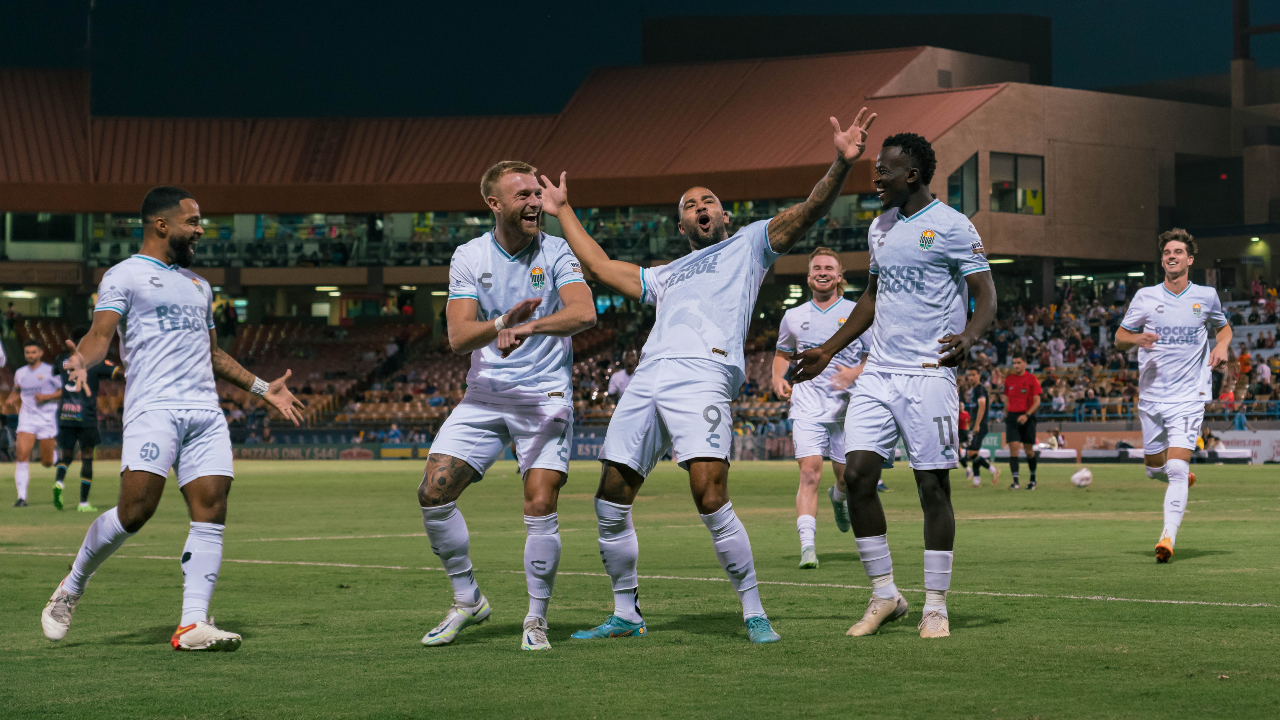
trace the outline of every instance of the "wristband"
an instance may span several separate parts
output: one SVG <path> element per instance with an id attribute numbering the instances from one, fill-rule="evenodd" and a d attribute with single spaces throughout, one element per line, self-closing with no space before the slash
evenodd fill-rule
<path id="1" fill-rule="evenodd" d="M 499 333 L 507 327 L 504 322 L 504 316 L 498 316 L 494 321 L 494 326 Z"/>
<path id="2" fill-rule="evenodd" d="M 250 390 L 251 393 L 261 396 L 269 389 L 269 384 L 260 378 L 255 377 L 253 384 Z"/>

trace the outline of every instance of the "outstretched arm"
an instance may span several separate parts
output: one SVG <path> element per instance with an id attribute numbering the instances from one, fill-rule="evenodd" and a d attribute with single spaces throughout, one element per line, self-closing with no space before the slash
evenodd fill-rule
<path id="1" fill-rule="evenodd" d="M 300 425 L 303 419 L 299 411 L 305 407 L 287 388 L 286 383 L 292 372 L 287 369 L 284 375 L 269 383 L 262 381 L 217 346 L 216 330 L 210 329 L 211 361 L 215 377 L 225 380 L 242 389 L 261 396 L 296 426 Z"/>
<path id="2" fill-rule="evenodd" d="M 630 263 L 611 259 L 583 228 L 567 199 L 567 173 L 562 172 L 558 187 L 543 174 L 543 211 L 556 217 L 560 222 L 565 239 L 585 270 L 597 280 L 627 298 L 641 301 L 643 290 L 640 267 Z"/>
<path id="3" fill-rule="evenodd" d="M 119 313 L 109 310 L 102 310 L 94 313 L 92 325 L 88 332 L 81 340 L 78 346 L 72 340 L 65 340 L 70 354 L 64 365 L 69 380 L 79 387 L 87 387 L 87 368 L 96 366 L 105 359 L 121 317 Z"/>
<path id="4" fill-rule="evenodd" d="M 781 212 L 770 221 L 768 231 L 771 248 L 778 253 L 786 253 L 808 232 L 817 221 L 828 213 L 839 195 L 851 167 L 863 152 L 868 131 L 876 116 L 864 107 L 859 112 L 850 128 L 843 132 L 836 117 L 829 118 L 835 130 L 836 159 L 826 175 L 815 187 L 806 200 Z"/>
<path id="5" fill-rule="evenodd" d="M 794 381 L 798 383 L 813 379 L 821 374 L 837 353 L 846 347 L 871 327 L 874 321 L 878 279 L 876 275 L 871 275 L 867 289 L 859 299 L 848 319 L 832 337 L 822 345 L 802 352 L 796 358 L 796 370 L 793 374 Z"/>

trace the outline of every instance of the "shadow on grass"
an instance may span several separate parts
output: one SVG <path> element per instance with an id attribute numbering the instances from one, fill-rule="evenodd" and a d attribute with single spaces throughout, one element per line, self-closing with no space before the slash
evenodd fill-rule
<path id="1" fill-rule="evenodd" d="M 1209 549 L 1194 549 L 1189 549 L 1175 550 L 1174 557 L 1174 562 L 1181 560 L 1186 560 L 1210 556 L 1234 554 L 1234 551 Z M 1154 562 L 1155 555 L 1153 549 L 1148 551 L 1124 551 L 1124 554 L 1144 557 L 1149 558 Z"/>
<path id="2" fill-rule="evenodd" d="M 666 620 L 660 624 L 648 623 L 649 627 L 656 631 L 683 631 L 696 634 L 717 635 L 735 634 L 743 632 L 744 622 L 740 613 L 732 612 L 713 612 L 683 615 Z"/>
<path id="3" fill-rule="evenodd" d="M 176 624 L 166 624 L 119 634 L 110 642 L 114 644 L 137 645 L 147 645 L 168 644 L 176 628 Z M 236 629 L 231 632 L 238 632 Z"/>
<path id="4" fill-rule="evenodd" d="M 1009 623 L 1009 617 L 985 615 L 974 615 L 966 613 L 949 614 L 949 624 L 954 629 L 958 628 L 964 629 L 994 627 Z"/>

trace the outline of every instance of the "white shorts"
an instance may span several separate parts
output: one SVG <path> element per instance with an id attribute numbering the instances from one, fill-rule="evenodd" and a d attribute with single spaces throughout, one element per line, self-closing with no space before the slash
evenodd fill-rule
<path id="1" fill-rule="evenodd" d="M 503 455 L 505 449 L 514 439 L 516 446 L 515 451 L 521 475 L 531 468 L 547 469 L 567 473 L 571 444 L 569 433 L 573 426 L 573 407 L 567 403 L 548 402 L 537 405 L 498 405 L 470 399 L 464 397 L 446 420 L 430 448 L 430 454 L 445 454 L 465 461 L 483 476 L 490 466 Z"/>
<path id="2" fill-rule="evenodd" d="M 1197 447 L 1197 441 L 1202 425 L 1205 405 L 1203 401 L 1168 403 L 1140 400 L 1138 404 L 1138 413 L 1141 421 L 1145 455 L 1157 455 L 1171 446 L 1194 451 Z"/>
<path id="3" fill-rule="evenodd" d="M 879 370 L 864 370 L 854 388 L 846 415 L 844 446 L 846 452 L 863 450 L 875 452 L 891 462 L 899 439 L 903 441 L 910 467 L 921 470 L 948 469 L 957 467 L 959 399 L 956 383 L 953 377 L 889 373 Z"/>
<path id="4" fill-rule="evenodd" d="M 822 422 L 799 420 L 792 420 L 792 435 L 797 459 L 814 456 L 818 456 L 841 463 L 845 463 L 844 441 L 844 421 Z"/>
<path id="5" fill-rule="evenodd" d="M 34 435 L 39 440 L 55 439 L 58 434 L 57 417 L 25 416 L 20 413 L 18 426 L 16 432 Z"/>
<path id="6" fill-rule="evenodd" d="M 599 458 L 630 467 L 646 477 L 670 448 L 682 468 L 688 470 L 687 461 L 699 458 L 730 458 L 733 433 L 730 405 L 738 390 L 731 368 L 715 361 L 694 359 L 673 358 L 642 362 L 611 418 Z"/>
<path id="7" fill-rule="evenodd" d="M 231 441 L 225 417 L 220 410 L 199 408 L 195 409 L 156 409 L 143 412 L 124 424 L 122 446 L 122 470 L 144 471 L 167 478 L 170 468 L 175 468 L 180 488 L 198 477 L 213 476 L 234 477 Z"/>

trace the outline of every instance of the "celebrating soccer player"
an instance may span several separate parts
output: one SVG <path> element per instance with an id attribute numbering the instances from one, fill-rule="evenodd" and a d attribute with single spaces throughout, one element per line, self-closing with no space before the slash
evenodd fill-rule
<path id="1" fill-rule="evenodd" d="M 786 379 L 790 361 L 796 352 L 816 347 L 830 338 L 847 319 L 856 304 L 843 297 L 844 284 L 843 271 L 838 255 L 832 249 L 821 247 L 811 252 L 807 282 L 813 294 L 810 301 L 786 311 L 781 322 L 773 365 L 773 388 L 778 396 L 790 399 L 790 417 L 795 450 L 800 476 L 796 502 L 798 531 L 801 549 L 800 569 L 816 569 L 819 565 L 816 550 L 816 524 L 817 496 L 825 459 L 830 460 L 837 481 L 827 492 L 834 508 L 837 528 L 844 533 L 850 529 L 843 475 L 845 458 L 843 428 L 850 387 L 861 371 L 867 353 L 861 340 L 843 352 L 815 381 L 792 386 Z"/>
<path id="2" fill-rule="evenodd" d="M 506 160 L 486 170 L 481 181 L 482 195 L 495 216 L 495 229 L 459 247 L 452 257 L 447 315 L 450 344 L 455 353 L 472 355 L 465 396 L 443 424 L 433 444 L 418 494 L 424 525 L 433 552 L 441 559 L 452 586 L 454 601 L 444 620 L 421 639 L 426 646 L 451 644 L 460 630 L 486 620 L 491 610 L 472 573 L 467 525 L 455 502 L 470 483 L 478 482 L 513 440 L 524 487 L 524 519 L 527 530 L 524 560 L 530 608 L 523 624 L 522 650 L 549 650 L 546 616 L 561 552 L 557 515 L 558 492 L 566 481 L 573 420 L 571 376 L 573 335 L 596 324 L 595 303 L 576 258 L 564 240 L 539 230 L 544 203 L 534 166 Z"/>
<path id="3" fill-rule="evenodd" d="M 950 498 L 949 469 L 957 465 L 959 399 L 954 369 L 995 316 L 995 291 L 982 243 L 969 219 L 933 197 L 929 189 L 937 164 L 932 146 L 920 135 L 904 133 L 886 138 L 876 164 L 874 182 L 886 211 L 873 222 L 868 234 L 871 279 L 868 287 L 847 321 L 824 345 L 798 354 L 795 376 L 799 383 L 817 378 L 838 352 L 872 328 L 870 355 L 851 398 L 845 426 L 846 480 L 852 524 L 861 561 L 874 589 L 864 616 L 847 633 L 856 636 L 874 634 L 884 623 L 904 617 L 909 607 L 894 583 L 885 516 L 876 489 L 883 459 L 893 458 L 898 439 L 902 439 L 914 474 L 924 515 L 924 575 L 926 594 L 920 637 L 944 637 L 950 634 L 945 597 L 950 586 L 955 526 Z M 975 311 L 966 325 L 966 290 L 975 299 Z"/>
<path id="4" fill-rule="evenodd" d="M 63 507 L 62 496 L 65 476 L 78 443 L 81 451 L 81 467 L 78 512 L 97 512 L 88 502 L 93 476 L 94 450 L 100 439 L 97 412 L 97 403 L 100 379 L 119 377 L 119 366 L 106 359 L 94 366 L 86 369 L 84 384 L 72 382 L 65 364 L 71 353 L 69 349 L 56 359 L 55 365 L 63 374 L 63 384 L 58 413 L 58 444 L 59 452 L 54 490 L 54 504 L 60 511 Z M 72 343 L 79 343 L 88 332 L 86 327 L 77 327 L 72 332 Z"/>
<path id="5" fill-rule="evenodd" d="M 1138 346 L 1139 378 L 1138 414 L 1142 423 L 1146 476 L 1168 483 L 1164 503 L 1164 525 L 1155 552 L 1157 563 L 1167 563 L 1173 554 L 1176 536 L 1184 514 L 1189 488 L 1196 480 L 1189 466 L 1201 429 L 1205 403 L 1212 400 L 1212 370 L 1226 366 L 1232 334 L 1215 289 L 1190 283 L 1189 271 L 1198 250 L 1194 238 L 1184 230 L 1175 228 L 1159 235 L 1160 260 L 1166 276 L 1161 285 L 1138 290 L 1116 333 L 1116 348 L 1123 353 Z M 1209 348 L 1209 327 L 1215 330 L 1215 344 Z"/>
<path id="6" fill-rule="evenodd" d="M 175 650 L 237 650 L 242 637 L 217 628 L 207 614 L 220 568 L 228 496 L 233 478 L 231 439 L 219 402 L 215 377 L 263 397 L 297 425 L 301 404 L 284 385 L 291 372 L 268 384 L 243 368 L 217 346 L 212 313 L 212 290 L 208 282 L 188 269 L 203 232 L 199 207 L 192 195 L 176 187 L 156 187 L 147 194 L 142 204 L 143 242 L 140 252 L 110 268 L 100 282 L 92 327 L 78 345 L 68 340 L 71 353 L 65 364 L 69 381 L 82 388 L 88 383 L 88 371 L 102 363 L 121 320 L 121 350 L 128 377 L 125 396 L 121 483 L 118 505 L 99 516 L 90 527 L 68 575 L 60 583 L 41 615 L 45 636 L 54 641 L 64 637 L 90 577 L 106 559 L 142 528 L 158 507 L 171 467 L 191 513 L 190 532 L 180 560 L 184 579 L 181 620 L 170 641 Z"/>
<path id="7" fill-rule="evenodd" d="M 29 339 L 24 346 L 24 358 L 27 364 L 14 373 L 14 386 L 8 401 L 11 406 L 21 398 L 18 427 L 16 433 L 16 451 L 15 483 L 18 497 L 13 507 L 28 507 L 29 462 L 32 449 L 39 443 L 41 464 L 46 468 L 53 466 L 56 450 L 58 401 L 61 396 L 60 378 L 51 366 L 43 361 L 43 350 L 39 343 Z"/>
<path id="8" fill-rule="evenodd" d="M 638 606 L 638 545 L 631 518 L 632 504 L 645 479 L 669 448 L 689 477 L 694 503 L 712 537 L 717 557 L 740 598 L 749 638 L 754 644 L 779 641 L 760 602 L 750 541 L 730 502 L 727 487 L 732 431 L 730 404 L 745 380 L 744 340 L 761 282 L 774 260 L 791 249 L 834 204 L 850 168 L 864 150 L 866 132 L 876 116 L 863 108 L 847 131 L 833 118 L 836 160 L 806 201 L 788 208 L 770 220 L 750 224 L 730 237 L 724 208 L 715 193 L 704 187 L 692 187 L 680 198 L 678 228 L 689 240 L 692 252 L 662 267 L 646 268 L 611 259 L 584 230 L 568 203 L 565 173 L 558 187 L 544 176 L 546 211 L 558 216 L 571 247 L 594 277 L 623 296 L 657 306 L 657 315 L 637 369 L 610 422 L 600 456 L 603 467 L 596 502 L 601 555 L 614 592 L 615 611 L 601 626 L 573 634 L 575 638 L 637 637 L 648 632 Z"/>

